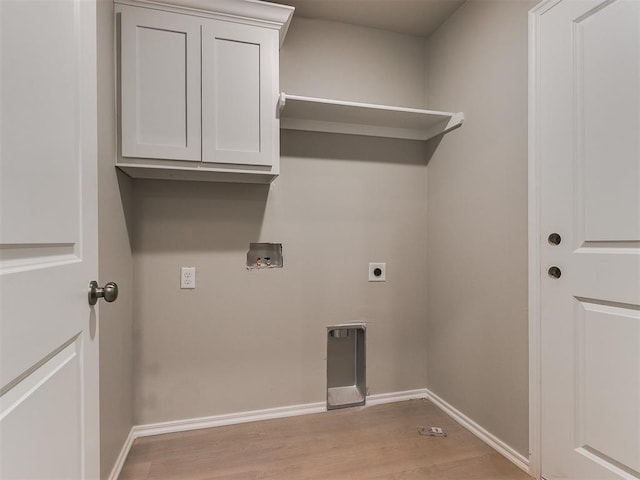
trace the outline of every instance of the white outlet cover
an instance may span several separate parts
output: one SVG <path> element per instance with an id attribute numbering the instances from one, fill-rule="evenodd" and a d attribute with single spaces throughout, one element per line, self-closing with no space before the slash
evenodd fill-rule
<path id="1" fill-rule="evenodd" d="M 368 282 L 386 282 L 386 263 L 369 263 L 368 276 Z M 378 275 L 374 274 L 378 268 L 382 272 Z"/>
<path id="2" fill-rule="evenodd" d="M 181 289 L 196 289 L 196 271 L 195 267 L 181 267 L 180 286 Z"/>

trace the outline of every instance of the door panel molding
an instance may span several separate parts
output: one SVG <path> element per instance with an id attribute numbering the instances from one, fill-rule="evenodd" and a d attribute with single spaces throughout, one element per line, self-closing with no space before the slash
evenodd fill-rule
<path id="1" fill-rule="evenodd" d="M 62 243 L 58 244 L 10 244 L 0 245 L 0 275 L 8 274 L 37 269 L 53 267 L 76 262 L 80 260 L 76 252 L 76 244 L 71 244 Z"/>

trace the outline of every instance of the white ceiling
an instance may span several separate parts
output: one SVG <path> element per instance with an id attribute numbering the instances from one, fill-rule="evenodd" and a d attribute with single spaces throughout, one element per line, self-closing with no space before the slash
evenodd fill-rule
<path id="1" fill-rule="evenodd" d="M 290 5 L 296 8 L 294 15 L 304 17 L 335 21 L 387 30 L 405 34 L 427 37 L 453 13 L 453 12 L 467 0 L 268 0 L 274 3 Z"/>

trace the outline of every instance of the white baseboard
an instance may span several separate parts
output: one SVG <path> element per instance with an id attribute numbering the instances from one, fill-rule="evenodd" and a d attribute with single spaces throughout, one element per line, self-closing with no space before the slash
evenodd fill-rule
<path id="1" fill-rule="evenodd" d="M 142 437 L 236 424 L 265 420 L 289 417 L 322 412 L 326 412 L 326 402 L 315 402 L 306 404 L 212 416 L 133 426 L 128 436 L 109 477 L 109 480 L 117 480 L 134 440 Z M 528 473 L 529 469 L 529 463 L 527 459 L 509 446 L 427 389 L 417 389 L 408 391 L 377 394 L 367 396 L 366 405 L 370 406 L 416 399 L 426 398 L 430 400 L 461 425 L 504 456 L 523 470 Z"/>
<path id="2" fill-rule="evenodd" d="M 504 442 L 475 422 L 451 405 L 433 393 L 426 389 L 426 397 L 458 423 L 477 437 L 513 463 L 528 474 L 529 472 L 529 460 Z"/>
<path id="3" fill-rule="evenodd" d="M 118 456 L 109 476 L 107 480 L 117 480 L 119 476 L 124 465 L 126 459 L 132 446 L 135 439 L 133 428 L 132 428 L 129 433 Z"/>
<path id="4" fill-rule="evenodd" d="M 379 394 L 370 395 L 366 397 L 366 405 L 370 406 L 416 399 L 428 398 L 428 389 L 415 389 L 417 390 L 412 390 L 400 392 L 395 392 Z"/>
<path id="5" fill-rule="evenodd" d="M 171 433 L 207 428 L 251 422 L 296 416 L 322 412 L 326 411 L 326 402 L 316 402 L 307 404 L 297 405 L 260 410 L 219 415 L 151 424 L 134 426 L 132 429 L 136 438 Z"/>
<path id="6" fill-rule="evenodd" d="M 259 410 L 189 419 L 134 426 L 132 430 L 134 434 L 134 438 L 206 428 L 288 417 L 322 412 L 326 412 L 326 402 L 316 402 L 312 403 Z M 366 405 L 375 405 L 403 401 L 412 399 L 423 398 L 427 397 L 427 390 L 421 389 L 407 391 L 386 393 L 367 396 Z"/>

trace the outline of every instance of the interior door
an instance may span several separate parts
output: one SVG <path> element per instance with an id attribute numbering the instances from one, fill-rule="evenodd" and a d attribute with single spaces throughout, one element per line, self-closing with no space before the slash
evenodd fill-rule
<path id="1" fill-rule="evenodd" d="M 87 284 L 97 277 L 96 25 L 94 0 L 1 0 L 0 5 L 0 396 L 0 479 L 74 479 L 99 477 L 98 346 L 97 311 L 88 305 Z"/>
<path id="2" fill-rule="evenodd" d="M 640 0 L 565 0 L 556 2 L 540 17 L 537 86 L 536 156 L 539 160 L 541 248 L 541 448 L 542 476 L 547 479 L 640 479 Z"/>

